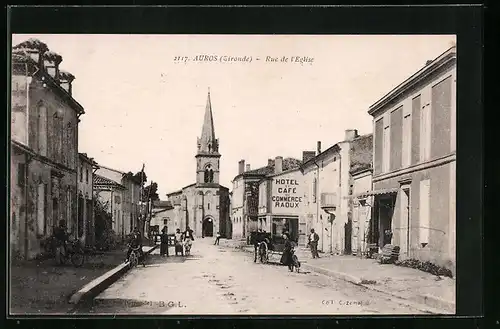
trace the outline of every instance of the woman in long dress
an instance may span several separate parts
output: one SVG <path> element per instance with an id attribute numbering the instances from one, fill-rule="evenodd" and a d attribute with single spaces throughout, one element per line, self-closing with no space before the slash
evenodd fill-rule
<path id="1" fill-rule="evenodd" d="M 282 256 L 281 261 L 282 264 L 288 266 L 289 270 L 293 273 L 292 247 L 293 248 L 292 244 L 290 240 L 289 235 L 288 233 L 283 233 L 283 238 L 285 239 L 284 248 Z"/>

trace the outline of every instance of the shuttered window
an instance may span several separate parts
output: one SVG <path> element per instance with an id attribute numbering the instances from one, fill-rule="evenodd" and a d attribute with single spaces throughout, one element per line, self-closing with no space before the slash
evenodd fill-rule
<path id="1" fill-rule="evenodd" d="M 378 174 L 382 172 L 383 150 L 383 119 L 379 119 L 379 120 L 375 122 L 375 134 L 374 139 L 375 137 L 374 149 L 374 175 Z"/>
<path id="2" fill-rule="evenodd" d="M 403 127 L 402 132 L 403 136 L 402 147 L 402 168 L 405 168 L 409 166 L 411 162 L 412 144 L 411 139 L 412 133 L 411 135 L 412 129 L 411 131 L 412 125 L 411 118 L 412 118 L 410 113 L 409 113 L 404 116 L 403 121 Z"/>
<path id="3" fill-rule="evenodd" d="M 431 138 L 431 108 L 429 90 L 424 90 L 422 93 L 422 106 L 420 116 L 420 148 L 419 153 L 420 157 L 420 161 L 426 161 L 430 159 Z"/>
<path id="4" fill-rule="evenodd" d="M 382 168 L 382 172 L 386 173 L 389 171 L 390 165 L 390 126 L 385 126 L 383 132 L 383 147 Z"/>

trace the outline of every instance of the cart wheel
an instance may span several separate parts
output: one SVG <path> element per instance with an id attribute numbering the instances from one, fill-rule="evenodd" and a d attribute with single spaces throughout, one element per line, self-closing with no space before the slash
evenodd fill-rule
<path id="1" fill-rule="evenodd" d="M 266 243 L 262 243 L 259 249 L 261 263 L 268 263 L 269 259 L 269 251 Z"/>

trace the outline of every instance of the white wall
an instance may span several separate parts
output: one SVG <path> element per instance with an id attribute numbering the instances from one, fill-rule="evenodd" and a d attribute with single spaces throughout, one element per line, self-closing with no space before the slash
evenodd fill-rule
<path id="1" fill-rule="evenodd" d="M 352 250 L 356 255 L 360 255 L 360 252 L 365 251 L 368 237 L 369 224 L 371 217 L 371 205 L 373 205 L 373 197 L 362 198 L 366 203 L 360 203 L 360 198 L 353 198 L 353 214 L 352 218 L 353 222 L 352 241 Z M 358 175 L 353 176 L 353 194 L 355 195 L 369 191 L 372 189 L 372 175 L 369 170 Z"/>

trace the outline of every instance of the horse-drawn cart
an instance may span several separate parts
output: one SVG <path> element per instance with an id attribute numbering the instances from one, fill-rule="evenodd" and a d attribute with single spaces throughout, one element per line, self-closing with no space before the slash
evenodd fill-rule
<path id="1" fill-rule="evenodd" d="M 283 237 L 274 235 L 274 237 L 271 233 L 259 232 L 254 232 L 251 236 L 251 241 L 253 242 L 254 248 L 255 257 L 254 262 L 256 262 L 258 256 L 261 263 L 275 263 L 282 264 L 282 258 L 285 247 L 285 240 Z M 292 261 L 298 273 L 300 267 L 300 263 L 297 258 L 292 247 Z M 295 247 L 295 243 L 291 242 L 293 247 Z"/>

